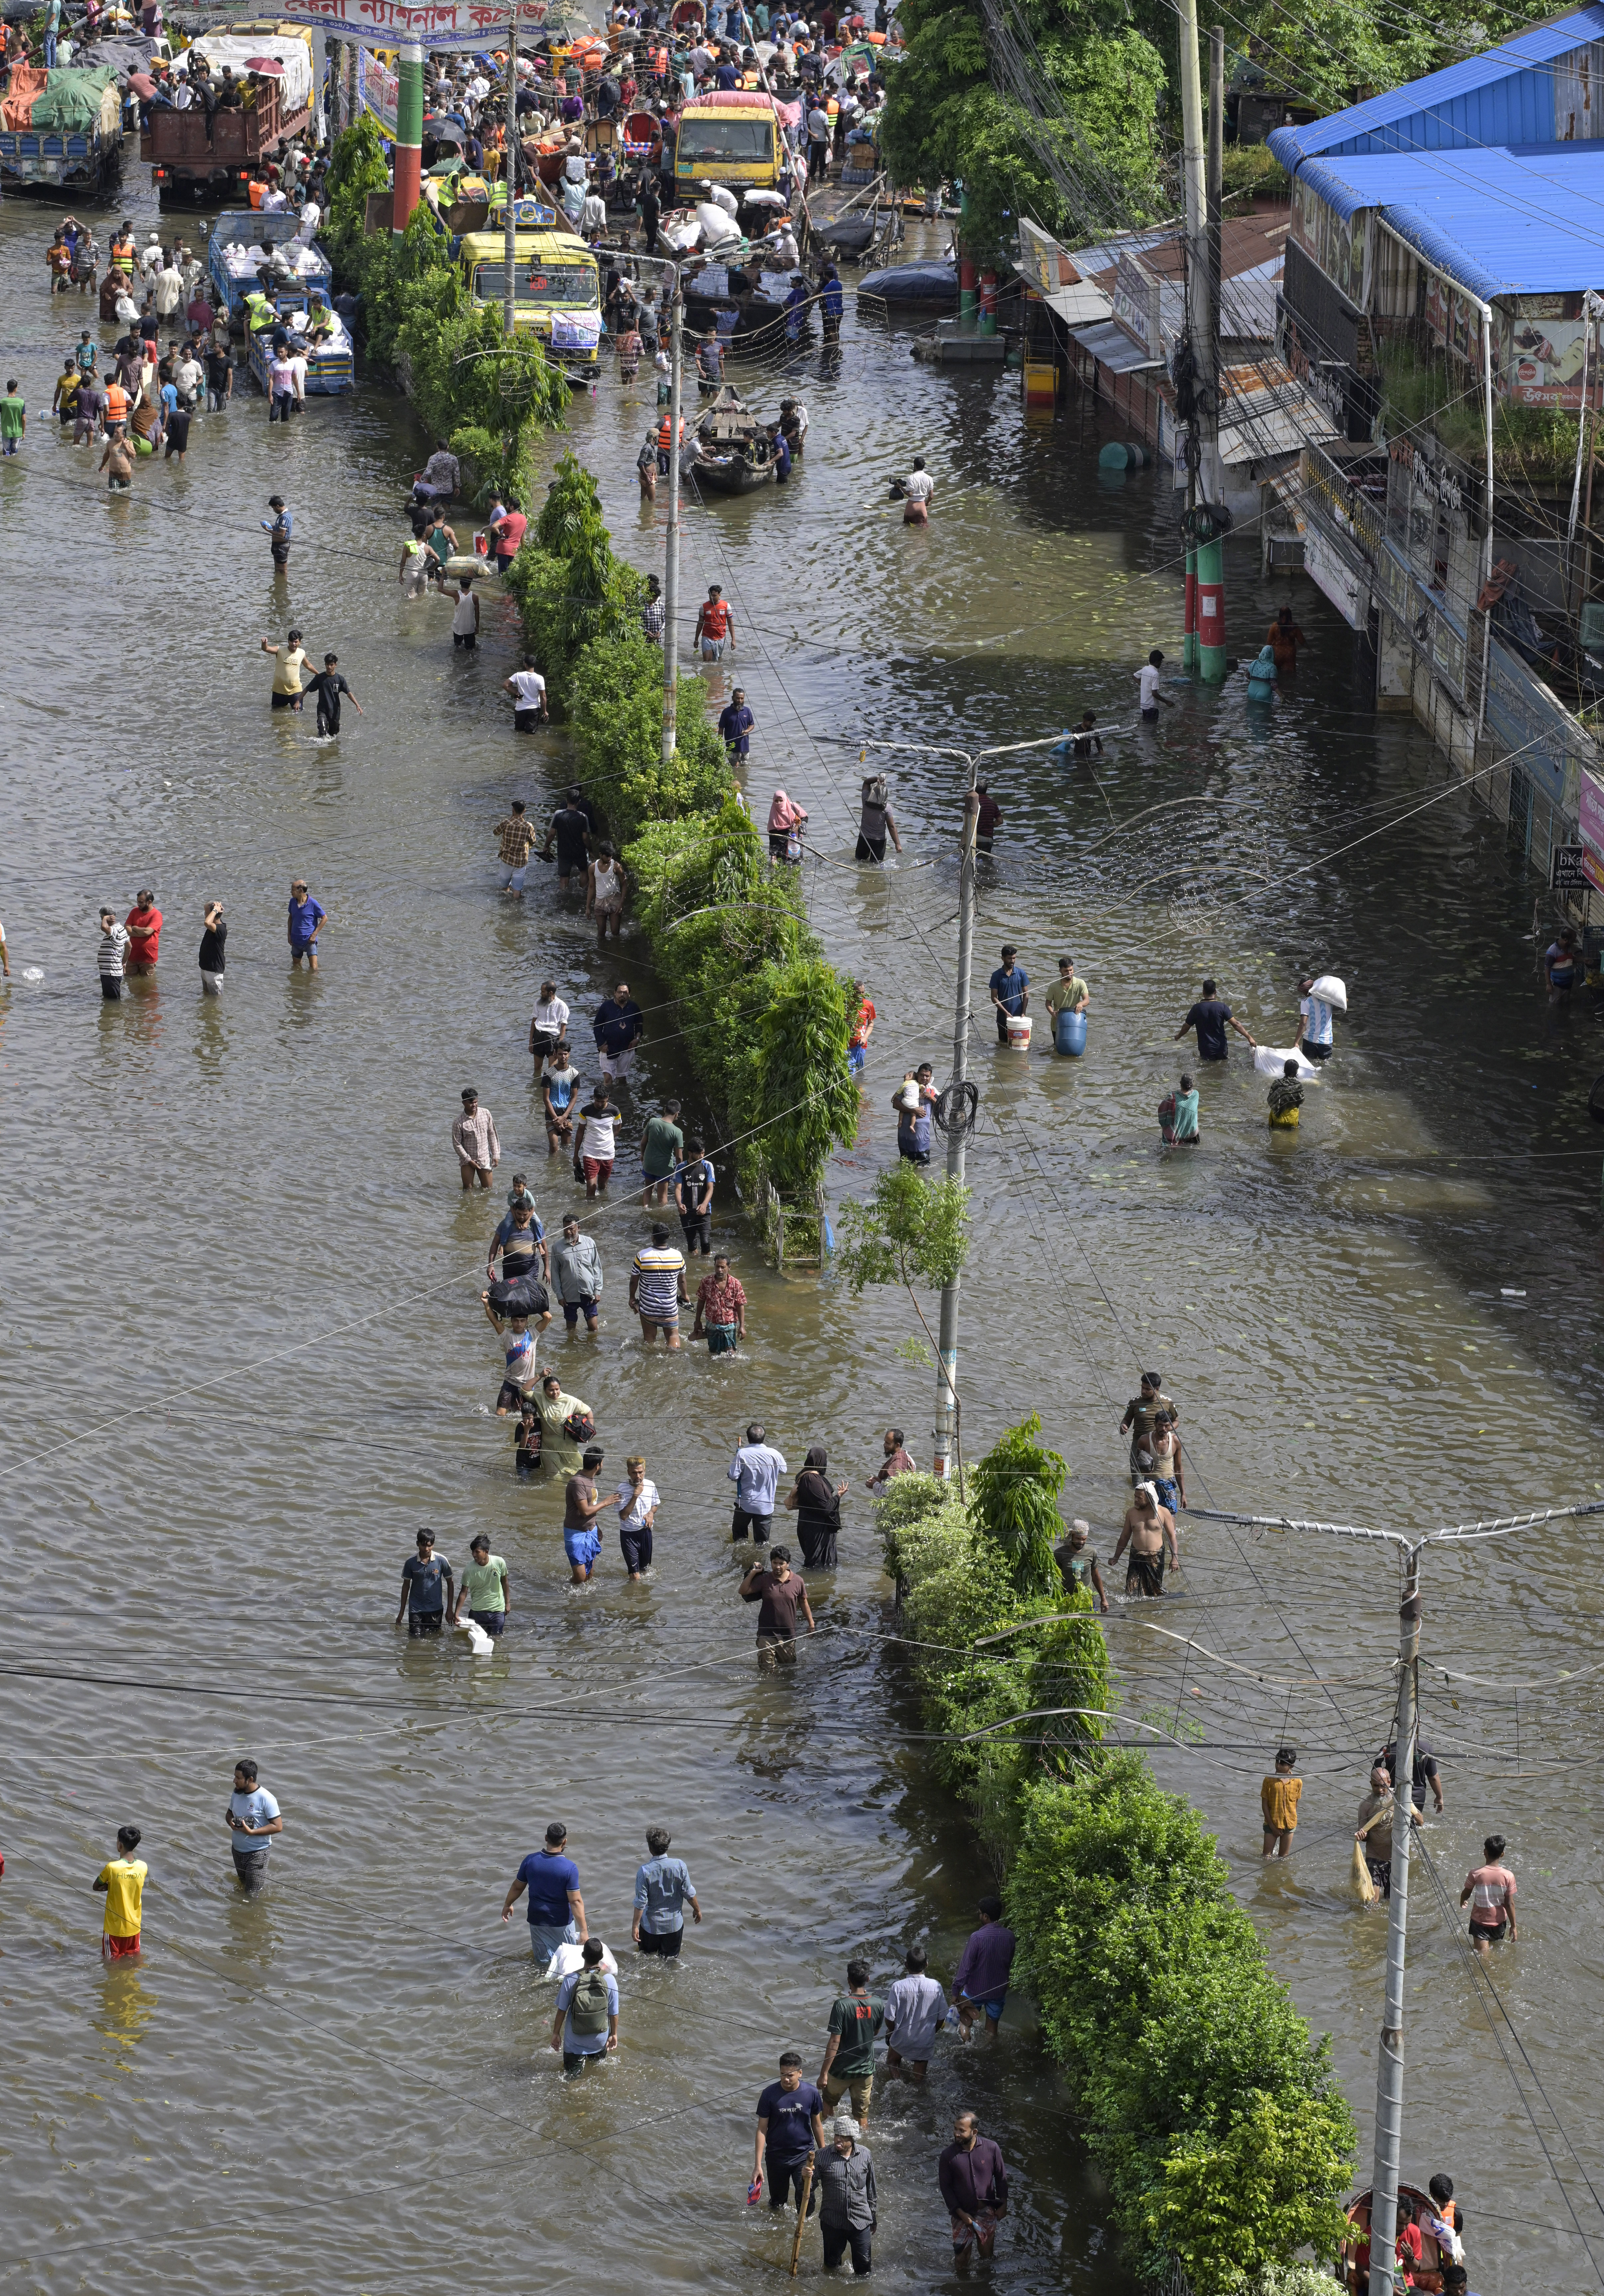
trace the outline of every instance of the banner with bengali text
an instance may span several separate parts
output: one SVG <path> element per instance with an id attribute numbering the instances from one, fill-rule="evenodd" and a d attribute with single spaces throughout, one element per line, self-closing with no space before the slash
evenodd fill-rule
<path id="1" fill-rule="evenodd" d="M 514 0 L 433 0 L 433 4 L 411 4 L 411 0 L 294 0 L 279 12 L 282 20 L 324 31 L 325 35 L 387 49 L 415 43 L 427 49 L 490 49 L 503 41 L 512 17 Z M 560 29 L 561 12 L 549 0 L 514 0 L 520 34 L 532 34 Z"/>

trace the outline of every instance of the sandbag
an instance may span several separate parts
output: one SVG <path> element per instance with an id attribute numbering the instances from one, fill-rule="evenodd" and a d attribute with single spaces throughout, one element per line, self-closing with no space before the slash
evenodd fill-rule
<path id="1" fill-rule="evenodd" d="M 1337 1010 L 1345 1013 L 1347 1007 L 1346 986 L 1340 978 L 1326 972 L 1315 980 L 1310 993 L 1312 996 L 1330 1004 Z"/>
<path id="2" fill-rule="evenodd" d="M 538 1277 L 531 1275 L 494 1281 L 489 1288 L 489 1304 L 497 1314 L 506 1316 L 537 1317 L 549 1313 L 549 1299 L 545 1286 Z"/>
<path id="3" fill-rule="evenodd" d="M 1377 1897 L 1378 1891 L 1370 1874 L 1361 1842 L 1356 1840 L 1353 1846 L 1351 1876 L 1354 1889 L 1362 1903 L 1369 1904 Z"/>
<path id="4" fill-rule="evenodd" d="M 1256 1071 L 1270 1078 L 1284 1075 L 1287 1062 L 1291 1060 L 1296 1063 L 1296 1075 L 1299 1081 L 1308 1081 L 1318 1078 L 1321 1072 L 1318 1065 L 1308 1061 L 1298 1047 L 1291 1047 L 1282 1050 L 1259 1046 L 1254 1048 L 1254 1062 Z"/>
<path id="5" fill-rule="evenodd" d="M 583 1949 L 580 1944 L 565 1941 L 558 1947 L 545 1972 L 547 1978 L 560 1982 L 563 1978 L 583 1967 Z M 599 1965 L 604 1973 L 618 1975 L 618 1964 L 612 1952 L 604 1944 L 603 1956 Z"/>

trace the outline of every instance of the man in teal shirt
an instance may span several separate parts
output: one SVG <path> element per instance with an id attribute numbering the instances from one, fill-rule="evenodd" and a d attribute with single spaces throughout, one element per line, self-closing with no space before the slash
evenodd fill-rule
<path id="1" fill-rule="evenodd" d="M 681 1108 L 678 1099 L 665 1102 L 662 1114 L 650 1118 L 645 1127 L 642 1145 L 643 1207 L 666 1204 L 672 1177 L 684 1158 L 685 1137 L 676 1120 Z"/>

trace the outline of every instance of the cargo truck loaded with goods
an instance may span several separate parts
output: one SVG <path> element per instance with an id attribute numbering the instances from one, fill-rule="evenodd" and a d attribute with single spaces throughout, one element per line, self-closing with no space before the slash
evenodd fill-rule
<path id="1" fill-rule="evenodd" d="M 28 64 L 15 64 L 0 110 L 0 187 L 5 193 L 29 190 L 106 192 L 118 181 L 122 159 L 121 101 L 115 73 L 108 68 L 48 70 Z"/>
<path id="2" fill-rule="evenodd" d="M 246 86 L 248 99 L 242 108 L 216 106 L 209 120 L 200 103 L 186 110 L 152 108 L 141 139 L 140 156 L 150 163 L 162 209 L 222 202 L 244 204 L 248 184 L 310 124 L 315 85 L 310 35 L 287 27 L 271 34 L 240 32 L 205 34 L 177 62 L 180 70 L 195 53 L 207 56 L 214 86 L 220 84 L 225 65 Z M 266 61 L 278 70 L 250 70 Z"/>

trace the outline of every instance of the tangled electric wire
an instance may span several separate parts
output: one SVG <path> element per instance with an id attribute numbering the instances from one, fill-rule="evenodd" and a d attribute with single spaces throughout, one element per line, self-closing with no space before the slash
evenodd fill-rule
<path id="1" fill-rule="evenodd" d="M 973 1133 L 977 1120 L 979 1100 L 978 1087 L 971 1081 L 967 1080 L 961 1084 L 950 1084 L 942 1090 L 934 1104 L 933 1118 L 936 1128 L 943 1136 L 951 1136 L 956 1134 L 966 1138 Z"/>

